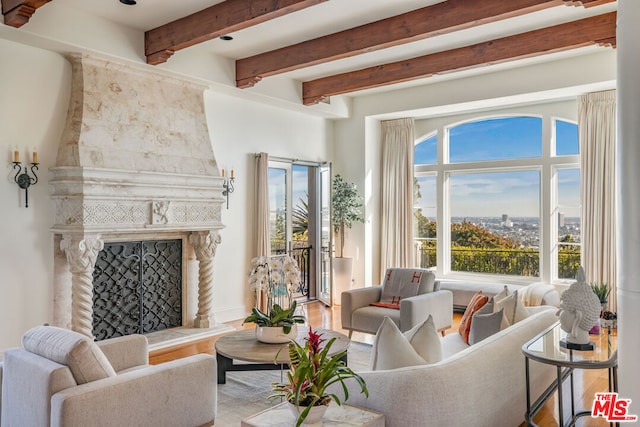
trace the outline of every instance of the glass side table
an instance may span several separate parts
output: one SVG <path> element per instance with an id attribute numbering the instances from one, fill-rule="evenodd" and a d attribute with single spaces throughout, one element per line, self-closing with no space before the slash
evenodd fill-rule
<path id="1" fill-rule="evenodd" d="M 601 334 L 591 335 L 590 339 L 594 346 L 593 350 L 585 351 L 568 349 L 560 345 L 560 340 L 565 339 L 567 334 L 561 328 L 558 322 L 541 333 L 521 347 L 525 357 L 527 409 L 525 420 L 528 426 L 537 426 L 533 421 L 533 417 L 551 396 L 555 390 L 558 390 L 558 414 L 559 426 L 574 425 L 578 417 L 591 415 L 591 410 L 582 410 L 577 413 L 574 404 L 574 391 L 573 370 L 578 369 L 608 369 L 609 392 L 617 392 L 617 331 L 610 328 L 601 328 Z M 557 372 L 557 378 L 543 393 L 535 403 L 531 403 L 529 360 L 556 366 Z M 566 425 L 563 420 L 563 406 L 562 385 L 568 376 L 570 380 L 571 412 L 571 419 Z"/>

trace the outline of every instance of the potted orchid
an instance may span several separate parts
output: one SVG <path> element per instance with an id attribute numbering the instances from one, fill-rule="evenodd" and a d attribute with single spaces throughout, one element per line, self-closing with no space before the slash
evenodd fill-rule
<path id="1" fill-rule="evenodd" d="M 331 348 L 337 338 L 332 338 L 324 345 L 325 340 L 321 338 L 322 334 L 318 334 L 309 327 L 309 332 L 303 345 L 294 340 L 290 341 L 288 348 L 290 363 L 290 368 L 286 375 L 286 383 L 273 383 L 272 392 L 269 398 L 283 398 L 288 401 L 293 412 L 297 418 L 296 427 L 302 424 L 312 424 L 320 421 L 329 404 L 333 400 L 340 406 L 342 402 L 338 394 L 328 392 L 329 385 L 340 383 L 344 394 L 344 401 L 348 400 L 348 390 L 344 383 L 346 379 L 352 378 L 358 382 L 362 392 L 368 397 L 368 390 L 364 379 L 347 366 L 343 359 L 346 355 L 346 349 L 331 356 L 329 354 Z"/>
<path id="2" fill-rule="evenodd" d="M 301 277 L 296 261 L 288 255 L 268 257 L 256 257 L 251 260 L 251 269 L 249 273 L 249 279 L 250 289 L 258 294 L 264 292 L 266 302 L 264 310 L 254 306 L 250 315 L 246 317 L 243 323 L 256 323 L 256 338 L 260 341 L 268 343 L 284 343 L 297 336 L 297 324 L 306 322 L 305 316 L 295 314 L 296 310 L 296 303 L 293 297 L 293 292 L 300 286 Z"/>

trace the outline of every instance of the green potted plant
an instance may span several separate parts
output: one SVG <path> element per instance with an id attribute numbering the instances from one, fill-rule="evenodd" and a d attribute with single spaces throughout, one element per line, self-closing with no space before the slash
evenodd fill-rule
<path id="1" fill-rule="evenodd" d="M 610 289 L 607 285 L 607 283 L 592 283 L 591 288 L 598 298 L 601 304 L 605 304 L 608 302 L 608 298 L 610 291 Z"/>
<path id="2" fill-rule="evenodd" d="M 591 283 L 590 285 L 593 291 L 598 298 L 601 304 L 602 308 L 601 312 L 600 317 L 602 317 L 602 315 L 607 309 L 608 297 L 611 289 L 607 285 L 607 283 Z"/>
<path id="3" fill-rule="evenodd" d="M 344 394 L 344 401 L 348 400 L 348 390 L 344 383 L 346 379 L 352 378 L 360 384 L 361 392 L 368 396 L 368 390 L 364 380 L 350 368 L 346 364 L 342 359 L 346 356 L 346 350 L 329 356 L 330 349 L 337 338 L 332 338 L 323 346 L 324 339 L 309 326 L 309 333 L 303 345 L 292 339 L 288 346 L 290 361 L 290 368 L 286 375 L 286 383 L 273 383 L 271 398 L 283 398 L 288 401 L 294 414 L 297 418 L 296 427 L 304 423 L 312 424 L 320 421 L 329 404 L 333 399 L 339 406 L 343 403 L 338 395 L 327 390 L 333 383 L 340 383 Z"/>
<path id="4" fill-rule="evenodd" d="M 277 304 L 272 306 L 268 313 L 266 313 L 255 307 L 252 310 L 251 314 L 245 318 L 243 323 L 256 323 L 256 337 L 259 341 L 267 343 L 280 343 L 287 342 L 288 340 L 297 336 L 297 329 L 296 324 L 303 324 L 306 320 L 303 315 L 296 315 L 295 312 L 297 305 L 295 299 L 289 308 L 284 309 Z"/>
<path id="5" fill-rule="evenodd" d="M 344 257 L 345 232 L 352 227 L 355 222 L 365 222 L 362 213 L 363 203 L 354 184 L 346 182 L 339 173 L 333 179 L 332 187 L 331 208 L 332 225 L 335 234 L 337 243 L 336 250 L 337 255 L 333 260 L 333 269 L 334 285 L 338 295 L 341 291 L 349 288 L 351 283 L 353 264 L 353 259 L 349 257 Z"/>
<path id="6" fill-rule="evenodd" d="M 343 257 L 344 251 L 345 230 L 351 228 L 354 222 L 364 222 L 362 215 L 362 209 L 363 205 L 362 200 L 358 193 L 355 185 L 346 182 L 339 173 L 333 178 L 332 191 L 332 212 L 331 212 L 333 228 L 339 242 L 340 251 L 338 257 Z"/>

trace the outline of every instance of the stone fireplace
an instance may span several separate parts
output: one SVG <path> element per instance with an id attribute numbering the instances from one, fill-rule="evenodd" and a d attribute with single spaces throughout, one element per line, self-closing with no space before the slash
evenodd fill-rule
<path id="1" fill-rule="evenodd" d="M 55 221 L 52 229 L 56 247 L 54 265 L 54 323 L 93 337 L 93 277 L 96 260 L 105 243 L 172 239 L 181 241 L 182 298 L 180 306 L 183 327 L 208 328 L 215 325 L 212 306 L 214 292 L 213 261 L 220 240 L 222 195 L 222 181 L 213 151 L 205 117 L 203 95 L 206 85 L 177 77 L 146 66 L 127 65 L 83 54 L 68 55 L 72 70 L 70 105 L 55 167 L 51 168 Z"/>

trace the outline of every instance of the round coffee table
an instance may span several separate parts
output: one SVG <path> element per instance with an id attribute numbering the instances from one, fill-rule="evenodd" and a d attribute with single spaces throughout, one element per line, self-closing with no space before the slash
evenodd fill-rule
<path id="1" fill-rule="evenodd" d="M 215 346 L 217 362 L 218 384 L 224 384 L 226 380 L 226 372 L 231 371 L 274 370 L 279 370 L 287 368 L 290 361 L 288 352 L 286 348 L 288 344 L 268 344 L 260 342 L 255 338 L 255 329 L 246 329 L 227 334 L 216 341 Z M 321 338 L 327 342 L 332 338 L 336 338 L 329 355 L 333 355 L 347 350 L 351 340 L 346 335 L 328 329 L 314 328 L 315 332 L 322 334 Z M 308 326 L 298 326 L 299 332 L 295 340 L 304 345 L 304 340 L 308 335 Z M 346 354 L 343 359 L 346 364 L 347 360 Z M 239 364 L 234 361 L 243 362 Z"/>

